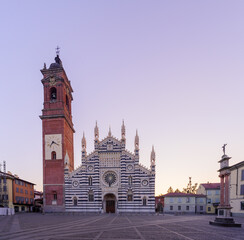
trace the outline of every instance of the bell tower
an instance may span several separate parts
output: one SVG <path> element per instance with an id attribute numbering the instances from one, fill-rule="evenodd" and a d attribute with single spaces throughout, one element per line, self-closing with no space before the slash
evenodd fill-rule
<path id="1" fill-rule="evenodd" d="M 51 64 L 49 68 L 46 68 L 46 63 L 41 71 L 43 78 L 41 81 L 43 85 L 44 96 L 44 100 L 41 118 L 42 122 L 43 155 L 43 203 L 45 212 L 60 212 L 65 210 L 65 205 L 64 196 L 65 192 L 64 185 L 64 169 L 69 172 L 74 170 L 74 162 L 73 139 L 74 129 L 72 119 L 72 108 L 71 104 L 73 99 L 72 94 L 73 90 L 63 67 L 62 62 L 59 56 L 59 48 L 57 47 L 55 62 Z"/>

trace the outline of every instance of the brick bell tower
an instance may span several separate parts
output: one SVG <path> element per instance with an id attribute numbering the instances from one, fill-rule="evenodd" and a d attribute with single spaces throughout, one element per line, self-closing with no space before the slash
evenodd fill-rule
<path id="1" fill-rule="evenodd" d="M 43 85 L 44 95 L 44 100 L 42 114 L 40 117 L 42 121 L 43 152 L 43 203 L 45 212 L 60 212 L 65 211 L 65 204 L 64 197 L 65 191 L 64 186 L 64 171 L 74 171 L 74 165 L 73 136 L 74 132 L 71 111 L 72 94 L 73 90 L 63 67 L 61 59 L 59 57 L 59 48 L 57 48 L 57 55 L 55 58 L 55 63 L 52 63 L 48 69 L 44 63 L 44 67 L 41 71 L 43 78 L 41 81 Z"/>

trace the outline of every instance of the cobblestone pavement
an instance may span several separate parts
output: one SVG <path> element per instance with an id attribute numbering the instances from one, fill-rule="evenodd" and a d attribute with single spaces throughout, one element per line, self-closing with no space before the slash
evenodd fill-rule
<path id="1" fill-rule="evenodd" d="M 101 240 L 126 240 L 133 240 L 140 239 L 149 240 L 153 239 L 162 240 L 170 240 L 174 239 L 179 240 L 234 240 L 244 239 L 244 218 L 235 218 L 236 222 L 243 224 L 242 228 L 228 228 L 209 225 L 209 221 L 215 218 L 214 216 L 198 215 L 184 215 L 180 216 L 166 215 L 118 215 L 114 214 L 88 215 L 58 214 L 48 214 L 44 215 L 36 213 L 24 213 L 11 216 L 0 216 L 0 240 L 14 239 L 53 240 L 69 240 L 74 239 Z"/>

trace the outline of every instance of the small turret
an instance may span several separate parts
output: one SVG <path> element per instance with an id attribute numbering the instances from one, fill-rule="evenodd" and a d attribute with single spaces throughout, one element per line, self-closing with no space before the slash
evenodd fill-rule
<path id="1" fill-rule="evenodd" d="M 111 131 L 111 127 L 109 125 L 109 129 L 108 136 L 111 137 L 112 136 Z"/>
<path id="2" fill-rule="evenodd" d="M 96 125 L 94 129 L 95 140 L 99 140 L 99 130 L 97 125 L 97 121 L 96 120 Z"/>
<path id="3" fill-rule="evenodd" d="M 86 152 L 86 140 L 84 132 L 83 131 L 82 144 L 82 151 Z"/>
<path id="4" fill-rule="evenodd" d="M 152 146 L 151 159 L 151 166 L 154 166 L 155 164 L 155 160 L 156 156 L 155 153 L 154 146 Z"/>
<path id="5" fill-rule="evenodd" d="M 135 143 L 135 150 L 139 150 L 139 139 L 138 132 L 136 129 Z"/>
<path id="6" fill-rule="evenodd" d="M 121 130 L 121 139 L 124 140 L 125 140 L 126 129 L 125 128 L 124 121 L 123 119 Z"/>

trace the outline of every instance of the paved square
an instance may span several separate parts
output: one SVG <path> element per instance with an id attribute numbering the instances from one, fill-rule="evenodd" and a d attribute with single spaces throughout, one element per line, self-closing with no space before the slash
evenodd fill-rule
<path id="1" fill-rule="evenodd" d="M 44 215 L 35 213 L 23 213 L 12 216 L 0 216 L 0 240 L 14 239 L 55 240 L 69 240 L 74 239 L 101 240 L 133 240 L 138 239 L 151 240 L 155 239 L 160 240 L 169 240 L 173 239 L 186 240 L 237 240 L 244 239 L 244 218 L 235 218 L 236 222 L 243 223 L 243 228 L 226 228 L 209 225 L 209 221 L 214 219 L 216 216 L 196 215 L 185 215 L 181 216 L 167 215 L 127 215 L 105 214 L 98 215 L 94 214 L 84 215 L 86 214 L 48 214 Z"/>

